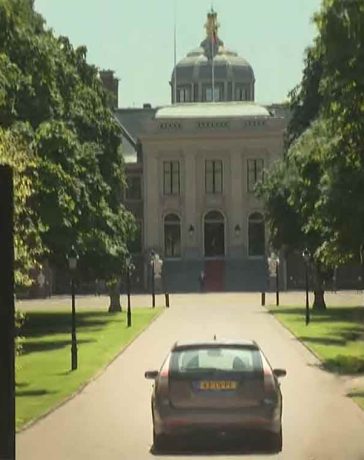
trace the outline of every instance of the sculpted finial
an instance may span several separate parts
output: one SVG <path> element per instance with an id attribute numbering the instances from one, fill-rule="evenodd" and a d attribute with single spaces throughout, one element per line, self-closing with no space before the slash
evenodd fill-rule
<path id="1" fill-rule="evenodd" d="M 210 11 L 207 15 L 207 21 L 205 25 L 206 32 L 211 41 L 217 42 L 218 33 L 218 29 L 220 25 L 217 21 L 217 13 L 213 10 L 212 6 Z"/>

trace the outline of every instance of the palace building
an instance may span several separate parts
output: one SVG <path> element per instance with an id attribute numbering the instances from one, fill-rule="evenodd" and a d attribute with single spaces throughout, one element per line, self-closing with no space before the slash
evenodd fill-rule
<path id="1" fill-rule="evenodd" d="M 266 107 L 255 103 L 255 78 L 253 69 L 247 61 L 225 46 L 218 33 L 217 14 L 213 10 L 207 15 L 206 36 L 199 46 L 188 53 L 173 69 L 170 82 L 171 92 L 171 105 L 155 108 L 147 104 L 142 108 L 118 108 L 114 97 L 114 112 L 122 128 L 128 186 L 123 202 L 136 216 L 139 232 L 131 248 L 137 268 L 134 280 L 146 289 L 150 275 L 150 255 L 157 252 L 163 261 L 164 282 L 168 291 L 194 291 L 199 289 L 199 273 L 205 272 L 205 289 L 210 290 L 258 290 L 266 288 L 267 233 L 261 204 L 254 194 L 255 183 L 263 178 L 264 173 L 283 153 L 283 135 L 287 121 L 286 113 L 280 105 Z M 117 83 L 112 71 L 102 71 L 100 75 L 105 85 L 117 98 Z"/>

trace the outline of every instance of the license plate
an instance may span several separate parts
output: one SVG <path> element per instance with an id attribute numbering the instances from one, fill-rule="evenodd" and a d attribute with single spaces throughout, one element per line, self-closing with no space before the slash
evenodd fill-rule
<path id="1" fill-rule="evenodd" d="M 200 381 L 199 384 L 199 389 L 202 390 L 214 391 L 229 390 L 235 390 L 237 387 L 237 382 L 235 381 L 224 381 L 218 380 L 220 381 Z"/>

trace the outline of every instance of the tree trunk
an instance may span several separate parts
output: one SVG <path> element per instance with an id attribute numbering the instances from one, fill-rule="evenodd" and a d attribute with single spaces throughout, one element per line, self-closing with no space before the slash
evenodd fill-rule
<path id="1" fill-rule="evenodd" d="M 108 311 L 111 312 L 121 312 L 122 310 L 120 299 L 120 283 L 119 281 L 117 282 L 112 284 L 109 289 L 110 303 Z"/>
<path id="2" fill-rule="evenodd" d="M 314 294 L 313 309 L 320 311 L 326 311 L 326 305 L 324 297 L 324 278 L 319 265 L 315 264 L 313 271 L 313 284 L 314 288 L 313 290 Z"/>

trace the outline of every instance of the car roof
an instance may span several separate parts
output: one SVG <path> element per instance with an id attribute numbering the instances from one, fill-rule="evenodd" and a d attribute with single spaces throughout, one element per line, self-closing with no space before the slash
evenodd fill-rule
<path id="1" fill-rule="evenodd" d="M 244 347 L 252 349 L 259 349 L 259 347 L 255 341 L 247 339 L 246 340 L 242 339 L 212 339 L 210 340 L 199 340 L 179 341 L 175 342 L 173 346 L 171 351 L 175 351 L 192 348 L 204 348 L 225 346 L 234 347 Z"/>

